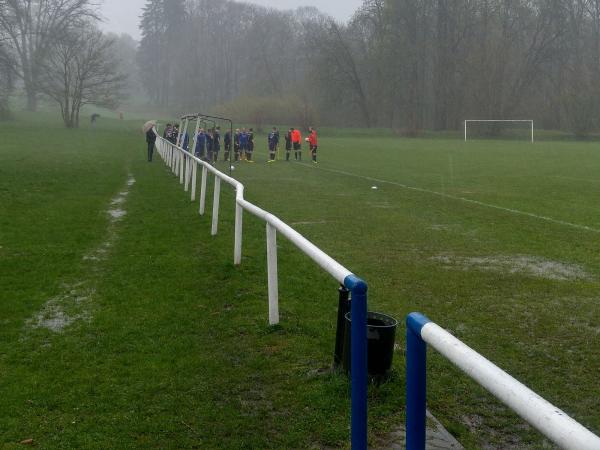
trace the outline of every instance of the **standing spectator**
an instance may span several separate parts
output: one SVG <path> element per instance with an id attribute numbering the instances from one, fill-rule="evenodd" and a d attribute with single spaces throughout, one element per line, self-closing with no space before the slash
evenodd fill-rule
<path id="1" fill-rule="evenodd" d="M 247 156 L 247 161 L 253 163 L 252 157 L 254 149 L 254 137 L 253 128 L 250 128 L 247 134 L 248 143 L 247 146 L 247 153 L 246 158 Z"/>
<path id="2" fill-rule="evenodd" d="M 317 154 L 318 142 L 316 129 L 315 129 L 311 127 L 308 129 L 310 130 L 310 134 L 308 138 L 313 163 L 317 164 Z"/>
<path id="3" fill-rule="evenodd" d="M 167 123 L 165 129 L 163 133 L 163 138 L 169 141 L 171 141 L 172 136 L 173 128 L 171 123 Z"/>
<path id="4" fill-rule="evenodd" d="M 277 148 L 279 140 L 279 133 L 276 127 L 273 127 L 272 131 L 269 133 L 268 138 L 269 158 L 268 162 L 274 162 L 277 150 Z"/>
<path id="5" fill-rule="evenodd" d="M 286 134 L 285 137 L 286 160 L 287 161 L 289 161 L 290 155 L 292 148 L 292 136 L 293 128 L 290 128 Z"/>
<path id="6" fill-rule="evenodd" d="M 234 156 L 236 162 L 240 159 L 240 129 L 236 129 L 233 140 L 234 142 Z"/>
<path id="7" fill-rule="evenodd" d="M 146 132 L 146 141 L 148 146 L 147 150 L 148 158 L 148 162 L 152 162 L 154 148 L 156 139 L 156 135 L 153 127 Z"/>
<path id="8" fill-rule="evenodd" d="M 180 144 L 183 149 L 187 151 L 189 146 L 189 136 L 186 130 L 183 133 L 182 143 L 181 141 Z"/>
<path id="9" fill-rule="evenodd" d="M 213 152 L 213 157 L 212 162 L 215 163 L 218 161 L 218 156 L 220 149 L 221 144 L 221 140 L 220 127 L 216 127 L 213 131 L 213 146 L 212 144 Z"/>
<path id="10" fill-rule="evenodd" d="M 300 130 L 292 128 L 292 140 L 295 153 L 295 160 L 300 161 L 301 161 L 302 157 L 301 146 L 301 142 L 302 138 Z"/>
<path id="11" fill-rule="evenodd" d="M 242 128 L 240 135 L 240 155 L 241 159 L 246 159 L 246 155 L 248 151 L 248 133 L 247 133 L 245 128 Z"/>
<path id="12" fill-rule="evenodd" d="M 200 128 L 197 136 L 195 149 L 194 152 L 195 156 L 200 157 L 198 158 L 204 159 L 205 157 L 206 141 L 206 135 L 203 128 Z"/>
<path id="13" fill-rule="evenodd" d="M 207 158 L 205 159 L 208 163 L 213 161 L 213 148 L 214 138 L 213 129 L 209 129 L 206 135 L 206 148 Z"/>
<path id="14" fill-rule="evenodd" d="M 224 161 L 229 161 L 230 157 L 230 153 L 232 144 L 232 138 L 231 131 L 229 130 L 225 133 L 224 138 Z"/>
<path id="15" fill-rule="evenodd" d="M 177 124 L 175 124 L 172 130 L 170 142 L 175 145 L 177 144 L 177 142 L 179 135 L 179 125 Z"/>

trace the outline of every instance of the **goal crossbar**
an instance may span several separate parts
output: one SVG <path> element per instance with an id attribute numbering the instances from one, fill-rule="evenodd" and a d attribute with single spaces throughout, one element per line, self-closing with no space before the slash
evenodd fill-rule
<path id="1" fill-rule="evenodd" d="M 467 140 L 467 127 L 468 123 L 482 123 L 497 122 L 504 123 L 508 122 L 517 123 L 529 123 L 531 127 L 531 142 L 534 142 L 534 121 L 529 119 L 500 119 L 496 120 L 492 119 L 470 119 L 464 121 L 464 137 L 465 143 Z"/>

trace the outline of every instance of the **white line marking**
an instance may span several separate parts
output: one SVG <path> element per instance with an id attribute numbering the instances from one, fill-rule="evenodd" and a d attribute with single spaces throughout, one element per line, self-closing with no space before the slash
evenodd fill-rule
<path id="1" fill-rule="evenodd" d="M 315 166 L 302 163 L 297 163 L 298 165 L 306 167 L 312 167 L 321 170 L 344 175 L 396 186 L 409 190 L 434 195 L 441 197 L 464 202 L 515 214 L 529 217 L 564 226 L 596 233 L 600 233 L 600 229 L 556 219 L 550 217 L 527 212 L 466 198 L 417 187 L 409 186 L 405 184 L 356 174 L 340 170 L 324 168 L 320 166 L 316 167 Z"/>
<path id="2" fill-rule="evenodd" d="M 26 321 L 26 327 L 31 328 L 44 328 L 56 333 L 61 333 L 68 327 L 79 320 L 90 320 L 92 316 L 92 303 L 95 292 L 93 279 L 88 279 L 73 285 L 66 284 L 62 288 L 63 292 L 47 301 L 39 312 Z M 83 256 L 83 261 L 88 261 L 88 268 L 93 271 L 98 269 L 99 264 L 107 258 L 107 249 L 111 247 L 117 238 L 118 231 L 115 224 L 125 215 L 127 211 L 117 206 L 126 204 L 126 198 L 131 188 L 136 181 L 130 173 L 126 182 L 127 186 L 125 190 L 121 192 L 111 200 L 112 209 L 107 211 L 110 217 L 105 241 L 97 248 L 90 253 Z"/>
<path id="3" fill-rule="evenodd" d="M 600 183 L 600 180 L 596 179 L 579 178 L 575 177 L 562 176 L 556 175 L 552 175 L 554 176 L 549 176 L 549 178 L 563 179 L 564 180 L 577 181 L 591 183 Z"/>

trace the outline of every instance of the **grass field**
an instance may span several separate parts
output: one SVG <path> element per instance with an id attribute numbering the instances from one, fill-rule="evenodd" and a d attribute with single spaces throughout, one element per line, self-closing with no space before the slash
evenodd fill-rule
<path id="1" fill-rule="evenodd" d="M 334 341 L 338 286 L 282 237 L 278 238 L 281 326 L 268 327 L 264 224 L 247 214 L 244 218 L 244 257 L 241 267 L 233 267 L 233 192 L 223 187 L 219 236 L 210 238 L 210 214 L 203 218 L 162 162 L 147 163 L 139 123 L 102 120 L 97 129 L 65 130 L 50 116 L 26 116 L 0 126 L 0 447 L 16 448 L 27 438 L 43 448 L 339 448 L 348 447 L 349 399 L 347 378 L 330 371 Z M 264 164 L 267 155 L 260 135 L 256 164 L 239 164 L 233 175 L 246 185 L 246 198 L 280 217 L 370 284 L 370 309 L 385 312 L 402 321 L 408 312 L 419 310 L 594 431 L 600 433 L 600 398 L 598 388 L 600 337 L 600 148 L 595 143 L 491 141 L 377 138 L 367 131 L 351 135 L 333 130 L 320 133 L 320 165 L 289 163 Z M 429 409 L 468 448 L 547 448 L 545 440 L 433 351 L 429 355 Z M 393 375 L 387 383 L 369 388 L 370 443 L 382 446 L 404 417 L 404 326 L 399 327 Z"/>

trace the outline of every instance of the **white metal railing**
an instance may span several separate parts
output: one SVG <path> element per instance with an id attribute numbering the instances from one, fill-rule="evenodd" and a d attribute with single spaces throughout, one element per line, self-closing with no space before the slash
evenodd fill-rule
<path id="1" fill-rule="evenodd" d="M 157 134 L 156 145 L 160 156 L 177 177 L 186 191 L 191 187 L 191 201 L 195 201 L 198 167 L 202 167 L 202 176 L 200 186 L 199 214 L 204 216 L 206 204 L 207 177 L 209 172 L 214 175 L 213 204 L 211 234 L 217 235 L 221 188 L 221 181 L 231 185 L 235 190 L 234 265 L 241 265 L 242 253 L 243 210 L 263 220 L 266 224 L 267 263 L 269 325 L 279 324 L 278 270 L 277 265 L 277 231 L 284 236 L 300 250 L 309 257 L 338 282 L 350 291 L 352 300 L 351 321 L 358 326 L 351 326 L 351 426 L 352 448 L 358 450 L 367 448 L 367 284 L 291 227 L 275 216 L 244 199 L 244 188 L 243 184 L 218 170 L 209 163 L 161 137 Z M 182 119 L 180 136 L 187 129 L 189 122 L 187 118 Z M 195 150 L 198 121 L 190 150 Z"/>
<path id="2" fill-rule="evenodd" d="M 191 184 L 191 201 L 195 201 L 198 165 L 202 168 L 202 175 L 200 189 L 199 214 L 204 216 L 206 205 L 207 176 L 209 172 L 215 176 L 213 199 L 212 221 L 211 234 L 215 236 L 218 232 L 221 184 L 222 181 L 232 186 L 236 193 L 236 206 L 234 240 L 234 264 L 238 266 L 241 262 L 242 248 L 242 233 L 243 211 L 245 210 L 266 222 L 267 243 L 268 285 L 270 311 L 269 322 L 272 325 L 279 323 L 278 306 L 277 273 L 277 251 L 276 240 L 278 231 L 283 235 L 341 284 L 344 285 L 346 278 L 353 273 L 325 253 L 295 230 L 277 217 L 244 199 L 244 188 L 243 184 L 218 170 L 209 163 L 158 136 L 157 145 L 159 153 L 177 176 L 187 192 Z"/>
<path id="3" fill-rule="evenodd" d="M 430 345 L 488 391 L 519 415 L 544 435 L 562 448 L 572 450 L 600 450 L 600 438 L 556 407 L 528 388 L 517 380 L 420 313 L 412 313 L 407 316 L 406 369 L 406 450 L 425 450 L 426 416 L 426 345 Z"/>
<path id="4" fill-rule="evenodd" d="M 235 190 L 234 264 L 241 264 L 243 211 L 247 211 L 266 222 L 269 323 L 273 325 L 279 323 L 279 312 L 276 232 L 281 233 L 342 285 L 352 292 L 351 320 L 358 326 L 351 326 L 351 348 L 352 448 L 358 450 L 367 448 L 367 375 L 366 342 L 367 286 L 364 282 L 293 229 L 275 216 L 244 199 L 244 185 L 180 147 L 158 136 L 157 145 L 159 154 L 188 191 L 191 183 L 191 200 L 195 202 L 198 166 L 202 167 L 199 214 L 205 214 L 208 173 L 215 176 L 211 233 L 217 235 L 221 181 L 231 185 Z M 420 314 L 411 314 L 407 322 L 407 449 L 425 449 L 425 408 L 426 396 L 425 365 L 426 343 L 430 344 L 556 443 L 567 449 L 600 449 L 600 439 L 557 408 L 552 405 Z M 191 150 L 195 149 L 195 135 Z M 188 127 L 182 122 L 182 130 Z"/>

